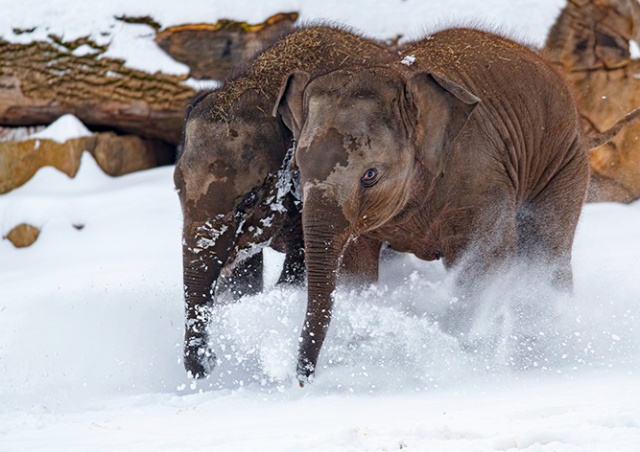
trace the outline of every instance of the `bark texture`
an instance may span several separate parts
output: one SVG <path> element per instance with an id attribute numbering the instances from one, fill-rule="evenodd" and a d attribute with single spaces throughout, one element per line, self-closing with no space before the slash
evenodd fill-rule
<path id="1" fill-rule="evenodd" d="M 570 0 L 549 33 L 544 52 L 549 58 L 564 69 L 575 92 L 578 106 L 584 121 L 584 127 L 587 132 L 606 130 L 631 110 L 640 107 L 640 61 L 631 57 L 630 40 L 640 40 L 640 5 L 637 1 L 621 0 Z M 588 200 L 593 202 L 602 201 L 630 202 L 640 198 L 640 122 L 635 122 L 628 125 L 610 142 L 591 151 L 590 160 L 592 175 Z"/>
<path id="2" fill-rule="evenodd" d="M 73 114 L 91 128 L 104 128 L 163 140 L 174 145 L 180 142 L 184 108 L 185 104 L 195 93 L 193 89 L 182 84 L 184 78 L 160 73 L 151 74 L 125 67 L 124 61 L 100 56 L 106 49 L 85 38 L 70 42 L 64 42 L 52 36 L 53 42 L 34 42 L 24 45 L 0 40 L 0 126 L 26 126 L 48 124 L 64 114 Z M 77 50 L 82 46 L 84 55 Z"/>
<path id="3" fill-rule="evenodd" d="M 247 23 L 227 20 L 222 20 L 215 24 L 188 24 L 168 28 L 159 32 L 156 37 L 155 41 L 166 53 L 176 60 L 189 66 L 191 78 L 200 79 L 207 79 L 220 80 L 225 78 L 234 67 L 249 60 L 255 54 L 273 42 L 279 37 L 288 31 L 293 30 L 294 23 L 298 17 L 298 13 L 284 13 L 270 17 L 264 23 L 253 25 Z"/>

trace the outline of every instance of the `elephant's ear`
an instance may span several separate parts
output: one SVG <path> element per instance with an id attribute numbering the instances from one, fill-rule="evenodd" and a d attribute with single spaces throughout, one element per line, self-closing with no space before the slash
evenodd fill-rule
<path id="1" fill-rule="evenodd" d="M 456 83 L 427 72 L 420 72 L 415 74 L 407 81 L 405 94 L 410 108 L 413 114 L 411 115 L 415 132 L 414 138 L 418 154 L 429 171 L 436 175 L 443 171 L 446 150 L 451 142 L 458 136 L 480 99 Z"/>
<path id="2" fill-rule="evenodd" d="M 302 71 L 293 71 L 287 78 L 281 88 L 272 112 L 273 117 L 280 115 L 284 123 L 291 131 L 296 139 L 299 135 L 303 121 L 303 91 L 311 77 L 309 73 Z"/>

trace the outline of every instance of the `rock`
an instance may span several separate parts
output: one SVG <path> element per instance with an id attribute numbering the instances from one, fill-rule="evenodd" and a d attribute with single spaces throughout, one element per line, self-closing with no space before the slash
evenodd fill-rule
<path id="1" fill-rule="evenodd" d="M 189 66 L 192 78 L 201 79 L 221 80 L 225 78 L 232 68 L 248 60 L 258 51 L 270 44 L 285 32 L 293 29 L 294 22 L 298 19 L 298 13 L 278 14 L 269 18 L 263 24 L 251 25 L 245 22 L 237 22 L 224 19 L 215 24 L 189 24 L 171 27 L 158 32 L 155 41 L 166 53 L 176 60 Z"/>
<path id="2" fill-rule="evenodd" d="M 94 147 L 90 151 L 101 168 L 108 174 L 112 176 L 118 176 L 142 170 L 173 163 L 175 159 L 176 148 L 163 141 L 146 139 L 132 135 L 121 136 L 113 133 L 99 133 Z"/>
<path id="3" fill-rule="evenodd" d="M 27 247 L 33 244 L 37 239 L 39 235 L 40 230 L 34 226 L 24 223 L 22 223 L 11 230 L 3 239 L 9 240 L 14 246 L 18 248 Z"/>
<path id="4" fill-rule="evenodd" d="M 629 40 L 640 40 L 640 25 L 637 21 L 640 16 L 640 5 L 637 1 L 619 0 L 570 0 L 551 30 L 543 52 L 565 72 L 575 91 L 579 110 L 583 118 L 586 132 L 606 130 L 633 109 L 640 107 L 640 60 L 632 58 Z M 588 200 L 592 202 L 599 201 L 629 202 L 640 198 L 640 121 L 628 125 L 610 142 L 589 152 L 592 176 Z"/>
<path id="5" fill-rule="evenodd" d="M 41 168 L 45 166 L 52 166 L 72 177 L 77 173 L 81 154 L 95 139 L 91 137 L 73 139 L 61 144 L 55 141 L 46 139 L 15 142 L 0 142 L 0 194 L 6 193 L 24 184 Z"/>
<path id="6" fill-rule="evenodd" d="M 24 184 L 43 166 L 52 166 L 72 177 L 76 176 L 80 163 L 80 159 L 83 151 L 90 152 L 104 171 L 111 176 L 117 176 L 166 164 L 172 163 L 175 157 L 175 148 L 160 140 L 145 139 L 131 135 L 120 136 L 112 132 L 103 132 L 86 137 L 74 138 L 62 143 L 49 139 L 33 139 L 17 142 L 0 142 L 0 194 L 8 192 Z"/>

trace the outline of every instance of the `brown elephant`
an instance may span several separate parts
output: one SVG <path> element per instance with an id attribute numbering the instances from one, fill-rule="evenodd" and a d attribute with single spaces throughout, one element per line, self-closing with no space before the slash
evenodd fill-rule
<path id="1" fill-rule="evenodd" d="M 210 373 L 216 360 L 207 332 L 220 275 L 232 268 L 231 286 L 236 293 L 244 294 L 259 291 L 262 287 L 262 247 L 270 245 L 287 253 L 280 281 L 301 281 L 304 273 L 302 231 L 300 223 L 300 202 L 296 199 L 293 176 L 289 163 L 293 151 L 291 133 L 278 118 L 272 117 L 271 111 L 281 85 L 291 71 L 301 69 L 312 74 L 350 64 L 361 64 L 388 54 L 374 42 L 333 27 L 317 26 L 300 29 L 282 38 L 235 72 L 220 88 L 199 95 L 187 109 L 184 130 L 184 151 L 177 161 L 174 178 L 181 202 L 184 219 L 183 232 L 183 252 L 185 315 L 184 366 L 193 377 L 204 377 Z M 362 267 L 354 262 L 354 272 Z"/>
<path id="2" fill-rule="evenodd" d="M 392 249 L 412 253 L 425 260 L 443 259 L 446 266 L 460 268 L 460 293 L 472 298 L 489 278 L 517 260 L 544 264 L 551 285 L 570 292 L 572 285 L 571 250 L 575 229 L 587 191 L 590 167 L 574 99 L 561 74 L 532 50 L 502 37 L 473 29 L 449 29 L 407 46 L 394 62 L 339 69 L 317 76 L 299 71 L 290 74 L 274 110 L 294 133 L 297 143 L 295 159 L 299 168 L 304 207 L 302 215 L 308 287 L 308 305 L 301 334 L 297 372 L 302 385 L 312 376 L 331 319 L 336 269 L 348 243 L 366 238 L 388 243 Z"/>

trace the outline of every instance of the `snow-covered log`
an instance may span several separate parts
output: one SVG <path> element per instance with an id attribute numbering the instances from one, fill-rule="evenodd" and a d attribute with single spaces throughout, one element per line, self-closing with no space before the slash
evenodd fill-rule
<path id="1" fill-rule="evenodd" d="M 52 35 L 53 42 L 38 41 L 23 45 L 0 40 L 0 126 L 26 126 L 48 124 L 67 113 L 73 114 L 89 127 L 96 129 L 106 129 L 138 135 L 143 137 L 160 139 L 172 144 L 179 144 L 185 103 L 195 94 L 193 89 L 183 84 L 185 78 L 161 73 L 151 74 L 126 67 L 124 61 L 100 56 L 106 49 L 85 38 L 66 43 Z"/>

